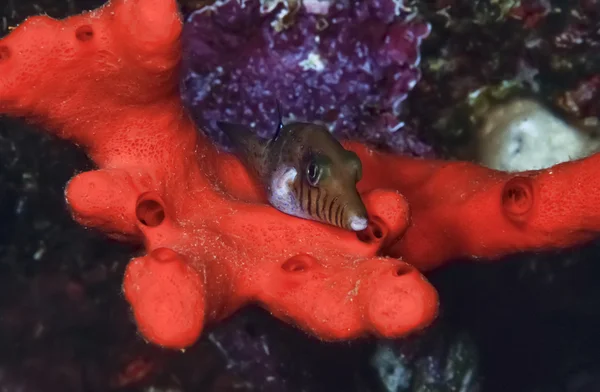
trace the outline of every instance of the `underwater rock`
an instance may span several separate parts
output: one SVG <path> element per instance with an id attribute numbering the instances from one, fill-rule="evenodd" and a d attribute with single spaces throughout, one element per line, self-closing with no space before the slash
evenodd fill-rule
<path id="1" fill-rule="evenodd" d="M 238 374 L 244 380 L 248 390 L 279 391 L 294 391 L 281 375 L 290 372 L 290 368 L 306 375 L 306 369 L 301 369 L 301 363 L 299 359 L 293 366 L 294 360 L 281 360 L 277 347 L 273 347 L 274 341 L 267 331 L 269 326 L 273 329 L 273 324 L 269 322 L 257 312 L 246 312 L 237 315 L 221 327 L 208 334 L 208 338 L 220 351 L 227 363 L 227 367 Z M 302 386 L 310 386 L 310 375 L 306 379 L 308 385 Z"/>
<path id="2" fill-rule="evenodd" d="M 571 90 L 568 90 L 557 97 L 557 105 L 570 114 L 579 118 L 584 118 L 591 121 L 597 118 L 600 113 L 600 75 L 594 75 L 579 81 Z"/>
<path id="3" fill-rule="evenodd" d="M 238 387 L 242 391 L 280 392 L 329 391 L 360 392 L 379 392 L 371 387 L 371 382 L 368 372 L 363 370 L 367 367 L 366 358 L 372 349 L 369 342 L 360 341 L 339 343 L 326 343 L 316 339 L 306 338 L 305 334 L 294 327 L 280 323 L 273 319 L 267 311 L 255 307 L 243 310 L 209 333 L 208 338 L 221 352 L 226 361 L 227 370 L 237 376 L 244 383 Z"/>
<path id="4" fill-rule="evenodd" d="M 281 105 L 283 118 L 325 123 L 338 138 L 350 138 L 401 152 L 411 152 L 418 155 L 429 149 L 401 120 L 402 103 L 420 78 L 420 43 L 430 32 L 429 24 L 419 21 L 415 11 L 404 7 L 400 0 L 348 2 L 312 1 L 300 3 L 295 1 L 233 1 L 225 0 L 206 5 L 190 14 L 186 21 L 182 37 L 183 52 L 181 89 L 183 98 L 198 126 L 223 148 L 230 149 L 230 143 L 214 124 L 216 120 L 244 123 L 252 127 L 261 137 L 273 136 L 278 124 L 277 99 Z"/>
<path id="5" fill-rule="evenodd" d="M 518 99 L 496 106 L 487 112 L 476 134 L 476 159 L 478 163 L 494 169 L 506 171 L 521 171 L 547 168 L 556 164 L 582 158 L 596 152 L 600 149 L 600 141 L 585 133 L 558 117 L 539 103 L 530 99 Z"/>
<path id="6" fill-rule="evenodd" d="M 600 125 L 595 117 L 580 118 L 573 110 L 569 110 L 563 105 L 552 104 L 540 98 L 540 94 L 531 92 L 531 83 L 525 80 L 506 80 L 498 84 L 485 86 L 471 92 L 464 101 L 458 104 L 451 115 L 439 121 L 438 128 L 442 127 L 457 134 L 463 134 L 462 141 L 448 148 L 457 159 L 472 161 L 495 170 L 514 172 L 543 169 L 561 163 L 586 157 L 600 150 Z M 585 100 L 592 100 L 595 90 L 589 88 L 582 92 L 566 93 L 562 96 L 568 98 L 572 107 L 581 106 Z"/>
<path id="7" fill-rule="evenodd" d="M 438 324 L 424 334 L 399 341 L 380 341 L 372 355 L 370 361 L 371 367 L 376 371 L 376 377 L 379 381 L 381 390 L 387 392 L 418 392 L 422 391 L 439 392 L 459 391 L 468 392 L 479 392 L 481 388 L 481 380 L 477 347 L 468 334 L 454 332 L 450 326 Z"/>

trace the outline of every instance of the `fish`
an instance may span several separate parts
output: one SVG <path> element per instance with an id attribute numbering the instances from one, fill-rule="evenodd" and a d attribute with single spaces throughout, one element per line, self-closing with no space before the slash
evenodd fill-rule
<path id="1" fill-rule="evenodd" d="M 280 117 L 278 126 L 273 138 L 261 138 L 248 127 L 242 124 L 220 121 L 215 122 L 219 129 L 231 140 L 235 154 L 265 188 L 270 205 L 283 213 L 300 218 L 317 221 L 352 231 L 361 231 L 367 228 L 368 222 L 367 210 L 356 187 L 362 176 L 362 163 L 357 154 L 344 148 L 325 126 L 319 124 L 304 122 L 291 122 L 284 125 Z"/>

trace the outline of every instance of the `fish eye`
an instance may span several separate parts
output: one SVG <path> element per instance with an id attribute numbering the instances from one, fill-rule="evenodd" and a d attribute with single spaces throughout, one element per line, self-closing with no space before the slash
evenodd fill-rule
<path id="1" fill-rule="evenodd" d="M 306 173 L 308 181 L 311 186 L 316 186 L 321 176 L 322 172 L 321 168 L 315 161 L 309 163 L 307 167 Z"/>

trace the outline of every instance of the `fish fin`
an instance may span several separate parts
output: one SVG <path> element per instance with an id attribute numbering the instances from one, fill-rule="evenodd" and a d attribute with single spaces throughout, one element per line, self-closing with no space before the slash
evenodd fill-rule
<path id="1" fill-rule="evenodd" d="M 251 129 L 246 126 L 239 124 L 220 121 L 217 121 L 217 125 L 227 136 L 230 139 L 238 153 L 242 155 L 247 164 L 251 165 L 255 169 L 261 171 L 260 163 L 263 159 L 266 152 L 267 144 L 267 140 L 261 138 L 252 132 Z"/>
<path id="2" fill-rule="evenodd" d="M 282 116 L 281 111 L 280 102 L 277 98 L 276 102 L 278 117 L 278 123 L 277 127 L 273 140 L 275 140 L 280 136 L 281 130 L 283 127 Z"/>

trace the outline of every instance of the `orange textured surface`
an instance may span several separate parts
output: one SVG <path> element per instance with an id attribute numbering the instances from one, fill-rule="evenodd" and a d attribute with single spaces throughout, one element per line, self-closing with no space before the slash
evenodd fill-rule
<path id="1" fill-rule="evenodd" d="M 469 164 L 420 160 L 380 154 L 354 143 L 346 143 L 362 157 L 364 175 L 359 187 L 371 218 L 370 228 L 359 234 L 286 215 L 267 205 L 263 193 L 233 156 L 219 152 L 197 131 L 183 109 L 176 86 L 181 22 L 174 0 L 117 0 L 98 10 L 58 22 L 47 17 L 31 17 L 0 42 L 0 112 L 37 122 L 50 132 L 84 147 L 99 169 L 75 176 L 66 187 L 66 198 L 77 221 L 86 226 L 99 228 L 115 238 L 144 242 L 148 255 L 130 261 L 122 286 L 143 335 L 155 344 L 179 349 L 195 343 L 205 325 L 223 319 L 247 303 L 259 303 L 277 317 L 325 340 L 349 339 L 368 334 L 392 338 L 404 336 L 429 325 L 437 315 L 438 294 L 419 271 L 432 269 L 457 256 L 494 257 L 522 249 L 569 245 L 588 239 L 600 226 L 600 221 L 593 215 L 597 182 L 592 175 L 598 156 L 517 178 Z"/>
<path id="2" fill-rule="evenodd" d="M 600 181 L 595 174 L 600 164 L 600 153 L 581 160 L 563 163 L 544 170 L 524 172 L 516 174 L 494 171 L 471 163 L 424 160 L 373 153 L 359 144 L 350 144 L 363 161 L 364 181 L 359 185 L 362 191 L 387 187 L 400 191 L 410 203 L 411 223 L 402 238 L 384 251 L 387 256 L 403 258 L 423 271 L 432 269 L 455 259 L 468 257 L 492 259 L 520 251 L 549 249 L 573 246 L 594 239 L 600 230 L 600 216 L 597 204 L 600 199 Z"/>

